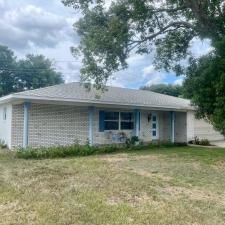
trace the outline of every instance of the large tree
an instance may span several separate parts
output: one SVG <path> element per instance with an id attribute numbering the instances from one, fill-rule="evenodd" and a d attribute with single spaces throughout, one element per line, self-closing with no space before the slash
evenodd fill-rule
<path id="1" fill-rule="evenodd" d="M 64 82 L 61 73 L 55 71 L 52 61 L 48 59 L 41 55 L 27 55 L 25 59 L 18 60 L 14 55 L 13 51 L 8 48 L 8 47 L 0 45 L 0 96 L 3 96 L 12 93 L 27 90 L 63 83 Z"/>
<path id="2" fill-rule="evenodd" d="M 9 93 L 12 93 L 14 90 L 16 66 L 16 57 L 15 57 L 13 52 L 5 46 L 1 46 L 0 44 L 0 96 L 2 96 Z"/>
<path id="3" fill-rule="evenodd" d="M 164 94 L 176 97 L 182 97 L 183 93 L 183 86 L 179 85 L 165 84 L 153 84 L 153 85 L 141 87 L 142 90 L 147 90 L 152 91 L 158 93 Z"/>
<path id="4" fill-rule="evenodd" d="M 180 65 L 181 59 L 186 59 L 190 52 L 188 50 L 191 42 L 195 37 L 202 38 L 210 38 L 214 43 L 225 35 L 225 0 L 126 0 L 114 1 L 94 0 L 62 0 L 66 6 L 71 6 L 81 11 L 82 16 L 79 21 L 75 24 L 75 28 L 81 39 L 79 47 L 72 50 L 74 54 L 83 53 L 83 67 L 81 70 L 82 78 L 86 81 L 94 80 L 97 88 L 106 83 L 108 79 L 115 72 L 127 67 L 126 59 L 128 58 L 131 52 L 135 52 L 139 54 L 144 54 L 149 53 L 155 50 L 155 63 L 158 68 L 163 68 L 167 70 L 173 69 L 180 74 L 182 71 Z"/>
<path id="5" fill-rule="evenodd" d="M 73 7 L 81 12 L 81 19 L 74 26 L 81 39 L 80 44 L 77 48 L 71 48 L 74 55 L 81 54 L 83 57 L 83 66 L 81 70 L 82 80 L 87 81 L 94 80 L 96 88 L 100 88 L 105 85 L 110 76 L 116 71 L 127 68 L 127 64 L 126 60 L 132 53 L 141 54 L 155 53 L 154 62 L 157 69 L 174 70 L 178 75 L 183 74 L 187 76 L 186 81 L 186 85 L 188 92 L 188 97 L 192 97 L 193 104 L 197 106 L 199 116 L 207 119 L 213 123 L 215 127 L 225 134 L 224 110 L 225 106 L 225 91 L 223 91 L 224 78 L 224 74 L 223 70 L 224 66 L 223 54 L 225 51 L 225 47 L 222 43 L 225 36 L 225 0 L 125 0 L 115 1 L 93 0 L 62 0 L 65 5 Z M 214 50 L 208 57 L 196 60 L 192 58 L 190 48 L 191 42 L 196 39 L 210 39 Z M 184 62 L 190 62 L 190 67 L 183 67 Z"/>
<path id="6" fill-rule="evenodd" d="M 197 109 L 197 116 L 200 118 L 204 118 L 211 122 L 221 133 L 225 135 L 225 38 L 217 43 L 213 52 L 206 56 L 201 57 L 199 60 L 191 60 L 190 65 L 187 70 L 186 76 L 187 77 L 184 83 L 185 96 L 192 99 L 192 102 L 196 105 Z"/>
<path id="7" fill-rule="evenodd" d="M 37 88 L 49 86 L 62 83 L 64 82 L 62 77 L 62 73 L 56 72 L 53 66 L 53 62 L 42 55 L 36 55 L 28 54 L 25 59 L 19 60 L 17 64 L 17 68 L 16 86 L 16 90 L 19 91 L 30 89 L 35 89 Z"/>

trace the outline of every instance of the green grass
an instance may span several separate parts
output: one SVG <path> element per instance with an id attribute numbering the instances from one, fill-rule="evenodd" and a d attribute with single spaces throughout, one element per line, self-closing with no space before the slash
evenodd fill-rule
<path id="1" fill-rule="evenodd" d="M 35 160 L 17 159 L 14 153 L 1 150 L 0 154 L 0 225 L 23 225 L 28 224 L 37 225 L 120 225 L 146 225 L 185 225 L 189 224 L 200 225 L 218 225 L 225 224 L 225 149 L 216 149 L 180 147 L 121 152 L 120 153 L 82 157 Z"/>

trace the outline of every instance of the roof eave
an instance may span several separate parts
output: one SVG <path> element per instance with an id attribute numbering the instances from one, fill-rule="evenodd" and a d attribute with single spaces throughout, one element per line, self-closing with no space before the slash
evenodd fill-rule
<path id="1" fill-rule="evenodd" d="M 102 105 L 115 106 L 115 105 L 133 108 L 137 107 L 144 108 L 153 108 L 157 110 L 157 109 L 172 110 L 182 111 L 195 110 L 193 107 L 171 107 L 160 105 L 161 106 L 155 105 L 146 105 L 136 104 L 122 103 L 103 101 L 96 101 L 73 99 L 64 98 L 44 97 L 36 96 L 20 95 L 16 94 L 13 94 L 0 98 L 0 104 L 10 103 L 10 102 L 23 100 L 24 101 L 39 101 L 59 102 L 64 103 L 62 102 L 69 103 L 74 103 L 92 105 Z"/>

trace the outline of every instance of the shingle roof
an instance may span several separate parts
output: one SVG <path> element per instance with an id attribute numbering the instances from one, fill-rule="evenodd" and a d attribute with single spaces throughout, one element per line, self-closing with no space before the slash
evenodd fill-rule
<path id="1" fill-rule="evenodd" d="M 192 109 L 191 105 L 189 100 L 184 99 L 170 96 L 156 93 L 150 91 L 130 89 L 125 88 L 113 87 L 107 87 L 107 91 L 103 92 L 102 91 L 98 91 L 93 88 L 89 91 L 82 85 L 77 82 L 73 82 L 75 83 L 70 83 L 32 90 L 27 91 L 14 94 L 13 96 L 21 97 L 22 96 L 32 98 L 32 97 L 42 99 L 55 99 L 64 101 L 69 100 L 74 101 L 104 104 L 127 105 L 132 106 L 159 107 L 164 108 L 187 109 Z"/>

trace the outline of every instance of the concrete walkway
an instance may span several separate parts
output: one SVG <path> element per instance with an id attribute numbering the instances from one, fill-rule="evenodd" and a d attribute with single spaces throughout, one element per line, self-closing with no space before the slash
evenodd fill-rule
<path id="1" fill-rule="evenodd" d="M 221 141 L 211 141 L 211 144 L 217 146 L 218 147 L 225 148 L 225 140 Z"/>

